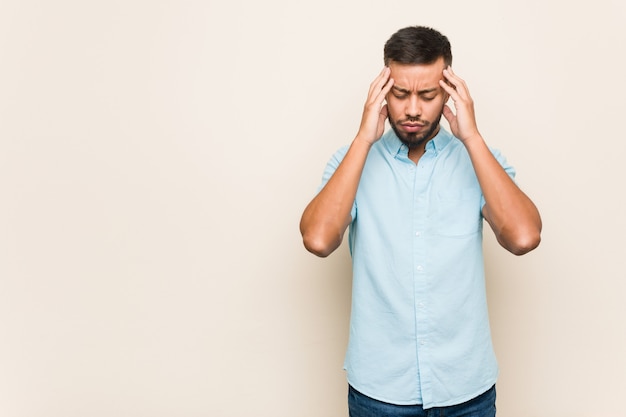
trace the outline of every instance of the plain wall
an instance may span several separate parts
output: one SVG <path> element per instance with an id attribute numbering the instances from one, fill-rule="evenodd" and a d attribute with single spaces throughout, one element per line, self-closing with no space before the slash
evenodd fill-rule
<path id="1" fill-rule="evenodd" d="M 518 171 L 517 181 L 539 207 L 544 221 L 543 243 L 536 251 L 518 258 L 499 248 L 487 227 L 485 241 L 489 304 L 494 342 L 501 369 L 498 391 L 500 417 L 622 416 L 626 368 L 626 263 L 624 89 L 625 5 L 621 0 L 580 3 L 563 1 L 471 1 L 423 2 L 236 0 L 231 2 L 138 0 L 75 1 L 0 0 L 0 415 L 4 417 L 215 416 L 346 416 L 346 384 L 342 364 L 347 338 L 350 297 L 350 259 L 345 244 L 327 259 L 317 259 L 302 248 L 298 227 L 301 212 L 313 196 L 329 156 L 355 136 L 369 84 L 382 68 L 382 44 L 400 27 L 417 24 L 433 26 L 448 35 L 453 46 L 455 72 L 465 79 L 474 98 L 479 127 L 490 146 L 500 149 Z"/>

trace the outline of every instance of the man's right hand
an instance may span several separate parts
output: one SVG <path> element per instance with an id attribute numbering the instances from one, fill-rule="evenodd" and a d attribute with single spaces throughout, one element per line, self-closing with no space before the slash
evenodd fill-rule
<path id="1" fill-rule="evenodd" d="M 386 96 L 389 92 L 393 85 L 394 81 L 390 76 L 390 70 L 387 66 L 382 71 L 370 85 L 370 87 L 365 105 L 360 127 L 357 135 L 357 139 L 363 140 L 371 145 L 381 137 L 384 131 L 385 125 L 385 121 L 388 115 L 387 108 L 387 104 L 383 105 Z"/>

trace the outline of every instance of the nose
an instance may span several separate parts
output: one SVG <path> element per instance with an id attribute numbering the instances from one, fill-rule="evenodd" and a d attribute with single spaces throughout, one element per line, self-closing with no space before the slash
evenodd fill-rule
<path id="1" fill-rule="evenodd" d="M 421 107 L 419 98 L 415 94 L 411 94 L 408 100 L 406 105 L 405 112 L 406 116 L 410 118 L 418 118 L 421 114 Z"/>

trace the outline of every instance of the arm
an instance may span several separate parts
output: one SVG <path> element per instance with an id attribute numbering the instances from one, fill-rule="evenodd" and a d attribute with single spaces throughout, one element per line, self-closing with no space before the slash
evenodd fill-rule
<path id="1" fill-rule="evenodd" d="M 442 113 L 448 121 L 453 134 L 463 142 L 469 154 L 486 202 L 483 208 L 483 215 L 493 230 L 499 243 L 506 249 L 516 255 L 522 255 L 534 249 L 539 245 L 542 225 L 540 215 L 535 205 L 517 186 L 504 170 L 492 154 L 478 130 L 475 119 L 473 102 L 466 85 L 462 79 L 455 75 L 451 68 L 444 70 L 444 75 L 448 83 L 441 79 L 440 84 L 453 100 L 456 111 L 456 116 L 446 104 Z"/>
<path id="2" fill-rule="evenodd" d="M 332 176 L 323 188 L 305 209 L 300 222 L 300 228 L 305 248 L 319 257 L 325 257 L 332 253 L 341 244 L 344 233 L 351 221 L 350 213 L 353 205 L 361 175 L 367 156 L 372 145 L 381 137 L 384 130 L 384 123 L 387 116 L 387 110 L 383 103 L 385 97 L 393 84 L 393 80 L 389 77 L 390 71 L 386 66 L 375 80 L 371 83 L 359 131 L 342 161 Z"/>

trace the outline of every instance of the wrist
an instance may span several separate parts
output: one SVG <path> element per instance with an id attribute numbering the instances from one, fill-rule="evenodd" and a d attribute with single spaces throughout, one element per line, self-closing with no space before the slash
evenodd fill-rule
<path id="1" fill-rule="evenodd" d="M 486 143 L 481 135 L 477 132 L 473 134 L 466 137 L 466 138 L 462 139 L 462 141 L 466 148 L 471 148 L 477 146 L 483 145 Z"/>
<path id="2" fill-rule="evenodd" d="M 370 135 L 365 135 L 360 132 L 358 132 L 353 142 L 355 144 L 366 147 L 369 149 L 377 140 L 378 139 L 372 139 Z"/>

